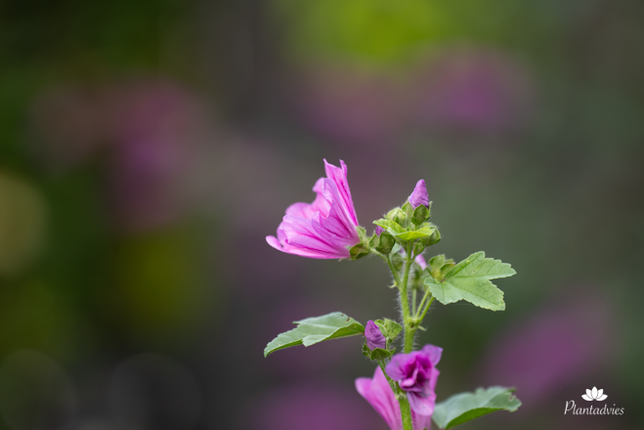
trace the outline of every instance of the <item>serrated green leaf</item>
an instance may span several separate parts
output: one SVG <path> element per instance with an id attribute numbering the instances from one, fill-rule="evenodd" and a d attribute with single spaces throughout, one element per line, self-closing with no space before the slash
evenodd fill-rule
<path id="1" fill-rule="evenodd" d="M 490 258 L 485 258 L 485 251 L 480 251 L 470 255 L 467 259 L 460 262 L 445 276 L 445 279 L 452 278 L 468 278 L 475 277 L 487 279 L 492 279 L 503 278 L 512 276 L 517 273 L 509 264 Z"/>
<path id="2" fill-rule="evenodd" d="M 364 326 L 357 321 L 341 312 L 334 312 L 329 314 L 317 317 L 313 317 L 294 322 L 298 327 L 280 334 L 265 347 L 264 354 L 265 357 L 278 350 L 299 345 L 309 346 L 323 341 L 345 337 L 359 335 L 364 333 Z"/>
<path id="3" fill-rule="evenodd" d="M 436 299 L 444 305 L 461 300 L 465 300 L 479 307 L 495 311 L 505 309 L 505 304 L 503 300 L 503 292 L 494 285 L 490 280 L 512 276 L 516 273 L 509 264 L 489 258 L 485 258 L 485 253 L 481 251 L 471 255 L 466 259 L 454 266 L 445 274 L 443 279 L 436 279 L 431 276 L 427 276 L 424 281 Z"/>
<path id="4" fill-rule="evenodd" d="M 516 411 L 521 405 L 521 401 L 513 395 L 514 389 L 497 386 L 486 388 L 478 388 L 474 393 L 468 392 L 454 395 L 442 402 L 436 404 L 432 418 L 439 428 L 444 429 L 448 429 L 476 418 L 499 410 L 506 410 L 510 412 Z"/>

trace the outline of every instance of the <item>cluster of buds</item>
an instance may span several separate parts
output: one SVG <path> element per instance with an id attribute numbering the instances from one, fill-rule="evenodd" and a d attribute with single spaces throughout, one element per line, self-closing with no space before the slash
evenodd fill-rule
<path id="1" fill-rule="evenodd" d="M 412 193 L 402 206 L 391 209 L 384 217 L 373 222 L 376 226 L 374 233 L 367 239 L 365 229 L 359 228 L 359 234 L 361 241 L 350 249 L 351 258 L 355 260 L 374 252 L 384 255 L 388 255 L 402 251 L 411 253 L 415 256 L 420 255 L 426 247 L 436 244 L 440 241 L 441 236 L 436 226 L 428 221 L 431 215 L 431 203 L 428 197 L 425 181 L 421 179 L 417 183 Z"/>

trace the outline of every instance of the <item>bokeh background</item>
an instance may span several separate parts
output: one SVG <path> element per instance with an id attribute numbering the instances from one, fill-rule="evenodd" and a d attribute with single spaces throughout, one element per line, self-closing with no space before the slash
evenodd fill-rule
<path id="1" fill-rule="evenodd" d="M 137 0 L 3 0 L 0 4 L 0 428 L 14 430 L 75 429 L 89 430 L 148 429 L 387 430 L 384 422 L 354 390 L 353 379 L 372 375 L 373 365 L 362 357 L 358 337 L 262 356 L 264 345 L 296 320 L 338 310 L 362 320 L 397 316 L 387 268 L 375 259 L 346 262 L 310 260 L 280 253 L 266 245 L 289 203 L 313 200 L 312 185 L 323 173 L 322 159 L 346 161 L 357 214 L 363 226 L 405 200 L 420 177 L 427 181 L 435 221 L 444 236 L 436 251 L 459 260 L 478 250 L 511 263 L 519 275 L 497 283 L 505 292 L 507 311 L 494 313 L 465 304 L 433 306 L 419 341 L 444 347 L 437 398 L 485 385 L 514 385 L 525 405 L 515 414 L 499 413 L 465 425 L 462 429 L 626 429 L 643 428 L 644 296 L 640 272 L 643 257 L 644 103 L 644 4 L 634 0 L 460 0 Z M 622 417 L 563 416 L 566 400 L 586 403 L 579 396 L 594 385 L 608 393 L 607 404 L 626 408 Z"/>

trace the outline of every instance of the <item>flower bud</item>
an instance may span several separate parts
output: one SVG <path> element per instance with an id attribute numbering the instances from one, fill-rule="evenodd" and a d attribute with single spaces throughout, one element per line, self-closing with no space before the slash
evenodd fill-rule
<path id="1" fill-rule="evenodd" d="M 425 248 L 425 244 L 421 241 L 417 241 L 413 246 L 413 255 L 417 255 L 417 257 L 423 257 L 419 254 L 421 254 Z"/>
<path id="2" fill-rule="evenodd" d="M 391 252 L 395 244 L 395 238 L 384 230 L 380 235 L 378 245 L 376 246 L 376 250 L 381 253 L 387 255 Z"/>
<path id="3" fill-rule="evenodd" d="M 380 226 L 376 226 L 375 230 L 375 234 L 378 236 L 382 235 L 380 234 L 385 230 Z"/>
<path id="4" fill-rule="evenodd" d="M 386 349 L 386 338 L 382 333 L 377 325 L 371 320 L 369 320 L 366 325 L 364 334 L 366 339 L 367 345 L 371 351 L 377 348 Z"/>
<path id="5" fill-rule="evenodd" d="M 407 221 L 407 217 L 405 213 L 401 208 L 397 207 L 388 212 L 385 217 L 387 219 L 391 221 L 393 221 L 404 227 Z"/>
<path id="6" fill-rule="evenodd" d="M 421 205 L 426 206 L 424 207 L 429 208 L 429 199 L 426 187 L 425 181 L 422 179 L 417 182 L 417 183 L 412 193 L 409 197 L 408 200 L 414 209 Z"/>
<path id="7" fill-rule="evenodd" d="M 427 221 L 430 217 L 430 211 L 429 207 L 421 204 L 416 207 L 411 218 L 413 223 L 418 226 Z"/>

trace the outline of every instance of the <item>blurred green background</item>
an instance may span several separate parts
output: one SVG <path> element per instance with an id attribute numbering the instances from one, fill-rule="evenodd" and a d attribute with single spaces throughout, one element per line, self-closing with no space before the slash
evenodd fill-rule
<path id="1" fill-rule="evenodd" d="M 152 429 L 385 430 L 387 426 L 353 388 L 354 378 L 371 375 L 374 367 L 360 355 L 361 340 L 354 338 L 262 356 L 264 345 L 296 320 L 337 310 L 363 320 L 397 316 L 387 268 L 372 258 L 355 262 L 315 261 L 276 252 L 263 239 L 274 232 L 288 204 L 313 200 L 312 186 L 323 173 L 322 159 L 346 162 L 359 221 L 371 231 L 371 221 L 404 201 L 419 178 L 427 180 L 433 218 L 444 238 L 435 250 L 459 260 L 478 250 L 512 264 L 519 275 L 497 283 L 505 292 L 506 312 L 494 313 L 465 304 L 433 306 L 418 344 L 432 343 L 445 348 L 437 390 L 438 399 L 482 385 L 514 385 L 525 405 L 515 414 L 500 413 L 463 425 L 463 429 L 628 429 L 644 427 L 641 388 L 644 384 L 643 295 L 638 268 L 643 257 L 644 103 L 644 4 L 634 0 L 509 1 L 445 0 L 201 0 L 83 1 L 5 0 L 0 3 L 0 429 Z M 568 399 L 586 408 L 580 396 L 594 386 L 605 389 L 608 405 L 626 408 L 623 417 L 563 415 Z"/>

